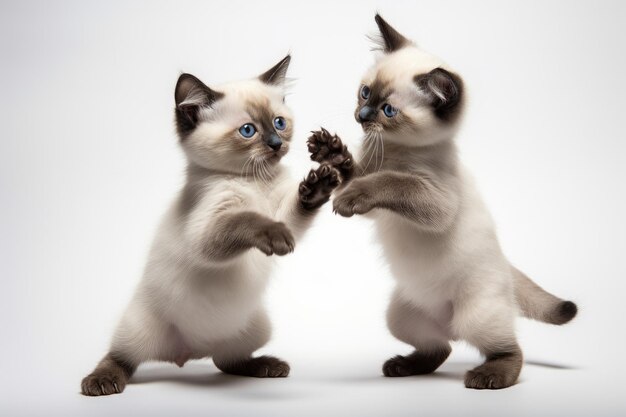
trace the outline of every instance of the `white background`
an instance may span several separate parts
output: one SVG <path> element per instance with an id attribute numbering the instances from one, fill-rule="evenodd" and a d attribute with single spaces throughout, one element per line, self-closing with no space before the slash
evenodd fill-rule
<path id="1" fill-rule="evenodd" d="M 3 1 L 0 6 L 0 316 L 1 330 L 0 415 L 174 415 L 313 416 L 452 415 L 625 415 L 626 405 L 623 394 L 625 290 L 625 137 L 623 128 L 626 67 L 623 2 L 423 2 L 323 1 L 309 2 L 57 2 Z M 105 353 L 112 330 L 139 279 L 157 221 L 183 181 L 184 161 L 173 130 L 173 89 L 180 71 L 193 72 L 209 85 L 259 74 L 292 50 L 291 76 L 297 80 L 287 101 L 294 111 L 297 126 L 292 150 L 285 161 L 299 177 L 312 165 L 305 150 L 307 132 L 321 125 L 339 132 L 350 145 L 359 143 L 359 129 L 352 116 L 360 76 L 373 59 L 365 34 L 375 31 L 373 16 L 377 10 L 403 33 L 445 59 L 465 77 L 471 105 L 459 141 L 463 160 L 473 171 L 497 222 L 502 244 L 510 259 L 546 288 L 579 304 L 580 316 L 572 323 L 561 328 L 519 319 L 519 337 L 527 360 L 518 386 L 499 392 L 481 392 L 463 389 L 463 372 L 481 361 L 473 349 L 457 343 L 449 360 L 435 376 L 383 379 L 380 369 L 385 358 L 411 350 L 388 334 L 383 318 L 392 281 L 366 220 L 334 217 L 327 205 L 294 254 L 281 259 L 267 296 L 275 328 L 274 340 L 262 351 L 289 359 L 293 375 L 283 380 L 254 380 L 220 375 L 210 361 L 190 362 L 181 370 L 167 363 L 143 366 L 122 395 L 94 399 L 79 395 L 79 382 Z"/>

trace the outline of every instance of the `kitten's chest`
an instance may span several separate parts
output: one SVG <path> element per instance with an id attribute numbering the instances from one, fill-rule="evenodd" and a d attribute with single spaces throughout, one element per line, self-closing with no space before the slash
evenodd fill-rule
<path id="1" fill-rule="evenodd" d="M 225 210 L 253 210 L 271 217 L 276 208 L 276 204 L 274 201 L 272 188 L 269 185 L 259 181 L 239 180 L 221 181 L 211 186 L 204 195 L 202 205 L 204 210 L 209 213 L 218 213 Z"/>
<path id="2" fill-rule="evenodd" d="M 411 288 L 413 292 L 428 301 L 438 302 L 449 298 L 453 290 L 456 277 L 454 255 L 449 237 L 444 235 L 435 235 L 423 232 L 409 221 L 391 212 L 378 210 L 373 215 L 377 226 L 377 230 L 385 256 L 388 260 L 395 279 L 405 287 Z"/>
<path id="3" fill-rule="evenodd" d="M 259 184 L 255 186 L 250 190 L 251 199 L 250 202 L 253 207 L 258 211 L 263 214 L 267 214 L 269 218 L 273 216 L 277 209 L 277 200 L 274 195 L 274 191 L 271 186 L 264 184 Z"/>

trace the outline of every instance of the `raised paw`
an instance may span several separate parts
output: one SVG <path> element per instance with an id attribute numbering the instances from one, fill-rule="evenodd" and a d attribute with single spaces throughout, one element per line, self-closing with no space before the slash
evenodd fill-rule
<path id="1" fill-rule="evenodd" d="M 255 246 L 264 253 L 269 256 L 272 255 L 285 255 L 293 251 L 295 246 L 295 241 L 292 234 L 284 223 L 280 222 L 273 222 L 263 225 L 255 235 Z"/>
<path id="2" fill-rule="evenodd" d="M 348 180 L 352 177 L 354 168 L 354 162 L 352 154 L 348 150 L 346 146 L 337 135 L 331 135 L 326 129 L 322 128 L 318 131 L 313 131 L 307 142 L 308 149 L 311 154 L 311 160 L 322 163 L 323 162 L 328 163 L 340 172 L 344 181 Z"/>
<path id="3" fill-rule="evenodd" d="M 348 185 L 340 194 L 336 196 L 333 202 L 333 211 L 338 214 L 344 217 L 350 217 L 356 214 L 364 214 L 370 211 L 374 208 L 375 204 L 371 193 L 366 185 L 358 181 L 360 180 L 356 180 Z"/>
<path id="4" fill-rule="evenodd" d="M 287 377 L 290 371 L 290 367 L 288 363 L 275 357 L 269 356 L 260 356 L 262 357 L 253 358 L 244 361 L 226 364 L 228 365 L 222 364 L 218 366 L 223 372 L 235 375 L 262 378 L 274 378 Z"/>
<path id="5" fill-rule="evenodd" d="M 326 203 L 329 199 L 332 192 L 339 184 L 339 171 L 327 163 L 325 163 L 316 169 L 312 169 L 304 180 L 299 184 L 299 197 L 302 207 L 309 211 L 315 209 Z"/>
<path id="6" fill-rule="evenodd" d="M 82 395 L 93 396 L 107 395 L 120 393 L 124 390 L 126 383 L 126 379 L 124 376 L 112 371 L 100 370 L 101 371 L 96 371 L 83 379 L 81 385 Z"/>

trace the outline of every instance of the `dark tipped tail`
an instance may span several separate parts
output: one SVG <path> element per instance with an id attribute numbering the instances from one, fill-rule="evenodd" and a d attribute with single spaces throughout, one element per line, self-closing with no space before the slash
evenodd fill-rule
<path id="1" fill-rule="evenodd" d="M 558 306 L 556 313 L 551 323 L 559 325 L 564 324 L 572 320 L 577 314 L 578 310 L 577 306 L 574 302 L 570 301 L 561 301 Z"/>
<path id="2" fill-rule="evenodd" d="M 516 300 L 524 317 L 556 325 L 562 325 L 572 320 L 576 315 L 578 310 L 576 304 L 570 301 L 563 300 L 549 293 L 535 283 L 527 276 L 516 268 L 511 266 L 513 274 L 515 292 Z"/>

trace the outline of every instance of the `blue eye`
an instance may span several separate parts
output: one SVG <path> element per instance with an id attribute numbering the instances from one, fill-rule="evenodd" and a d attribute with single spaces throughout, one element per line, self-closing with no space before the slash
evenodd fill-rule
<path id="1" fill-rule="evenodd" d="M 251 138 L 256 133 L 256 129 L 254 125 L 249 123 L 241 126 L 239 129 L 240 134 L 245 138 Z"/>
<path id="2" fill-rule="evenodd" d="M 286 122 L 284 118 L 282 117 L 276 117 L 274 120 L 274 127 L 278 130 L 284 130 L 286 127 Z"/>
<path id="3" fill-rule="evenodd" d="M 366 100 L 369 98 L 371 90 L 370 89 L 368 86 L 364 85 L 361 89 L 361 90 L 360 94 L 362 98 Z"/>
<path id="4" fill-rule="evenodd" d="M 393 117 L 397 114 L 398 110 L 394 107 L 387 103 L 385 103 L 382 109 L 386 117 L 387 116 L 389 118 Z"/>

